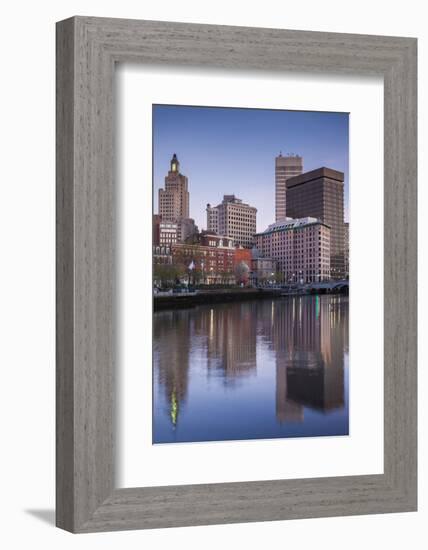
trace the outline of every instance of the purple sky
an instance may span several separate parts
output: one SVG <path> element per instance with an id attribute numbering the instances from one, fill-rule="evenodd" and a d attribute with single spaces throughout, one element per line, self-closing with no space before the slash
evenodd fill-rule
<path id="1" fill-rule="evenodd" d="M 188 177 L 190 197 L 190 217 L 194 218 L 200 229 L 206 228 L 206 204 L 218 205 L 224 194 L 234 194 L 245 202 L 257 208 L 257 231 L 261 231 L 274 221 L 275 201 L 275 190 L 274 173 L 275 157 L 279 154 L 295 153 L 303 157 L 304 172 L 324 166 L 345 172 L 345 219 L 348 219 L 348 180 L 349 118 L 347 113 L 334 113 L 247 109 L 153 105 L 154 211 L 158 212 L 158 189 L 164 186 L 164 181 L 172 155 L 176 153 L 180 162 L 180 171 Z"/>

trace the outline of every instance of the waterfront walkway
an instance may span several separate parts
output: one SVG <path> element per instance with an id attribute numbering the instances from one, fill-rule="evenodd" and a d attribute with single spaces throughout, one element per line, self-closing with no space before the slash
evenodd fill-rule
<path id="1" fill-rule="evenodd" d="M 255 299 L 278 298 L 290 296 L 298 296 L 320 294 L 331 294 L 333 293 L 348 294 L 349 286 L 348 281 L 331 281 L 331 282 L 300 285 L 270 286 L 254 288 L 252 287 L 224 289 L 205 289 L 194 292 L 186 292 L 166 294 L 167 293 L 159 293 L 154 295 L 154 310 L 172 308 L 189 307 L 200 304 L 232 302 Z"/>

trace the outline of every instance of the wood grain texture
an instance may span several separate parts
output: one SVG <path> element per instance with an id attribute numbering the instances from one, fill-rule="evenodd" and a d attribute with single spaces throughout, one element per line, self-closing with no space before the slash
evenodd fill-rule
<path id="1" fill-rule="evenodd" d="M 81 532 L 288 519 L 295 518 L 410 511 L 417 509 L 416 371 L 416 39 L 405 38 L 125 20 L 76 17 L 57 24 L 57 525 L 72 532 Z M 181 65 L 248 71 L 335 72 L 341 74 L 375 74 L 383 76 L 385 93 L 385 193 L 384 282 L 385 294 L 384 475 L 376 475 L 185 486 L 120 489 L 114 488 L 115 432 L 114 411 L 115 383 L 115 208 L 113 102 L 115 61 L 146 64 Z"/>
<path id="2" fill-rule="evenodd" d="M 73 307 L 74 285 L 73 275 L 74 257 L 73 229 L 74 223 L 74 168 L 74 46 L 74 23 L 63 25 L 56 38 L 57 71 L 56 78 L 57 107 L 56 112 L 56 288 L 56 517 L 57 525 L 72 531 L 74 524 L 74 437 L 73 433 L 74 411 L 74 351 L 73 347 L 74 321 Z"/>

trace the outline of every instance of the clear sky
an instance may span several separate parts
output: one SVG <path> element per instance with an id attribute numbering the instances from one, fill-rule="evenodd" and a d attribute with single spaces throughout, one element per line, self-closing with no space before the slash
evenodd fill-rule
<path id="1" fill-rule="evenodd" d="M 245 202 L 257 208 L 257 231 L 261 231 L 274 221 L 275 203 L 275 158 L 281 151 L 283 155 L 294 153 L 303 157 L 303 169 L 307 171 L 324 166 L 345 172 L 345 220 L 348 216 L 348 182 L 349 118 L 347 113 L 334 113 L 249 109 L 154 105 L 153 110 L 154 208 L 155 214 L 158 210 L 158 189 L 164 186 L 164 179 L 168 172 L 172 156 L 175 152 L 180 162 L 180 172 L 188 177 L 190 197 L 190 215 L 201 229 L 206 228 L 206 204 L 216 205 L 221 202 L 224 194 L 234 194 Z"/>

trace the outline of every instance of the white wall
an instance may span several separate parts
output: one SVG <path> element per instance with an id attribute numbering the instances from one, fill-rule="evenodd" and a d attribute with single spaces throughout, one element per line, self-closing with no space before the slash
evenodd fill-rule
<path id="1" fill-rule="evenodd" d="M 0 539 L 4 548 L 39 547 L 47 550 L 57 548 L 129 548 L 137 547 L 213 548 L 238 546 L 248 548 L 283 546 L 306 548 L 375 548 L 380 545 L 390 549 L 424 547 L 426 543 L 426 523 L 428 519 L 426 469 L 420 470 L 420 512 L 411 514 L 308 520 L 259 524 L 173 529 L 156 531 L 73 536 L 52 527 L 54 499 L 54 91 L 54 23 L 73 14 L 288 28 L 310 30 L 417 36 L 419 40 L 420 74 L 420 205 L 426 209 L 428 193 L 424 184 L 427 162 L 423 157 L 427 144 L 427 55 L 428 32 L 424 18 L 423 2 L 412 0 L 406 2 L 368 1 L 267 1 L 259 2 L 219 0 L 212 2 L 193 0 L 150 2 L 79 0 L 34 2 L 17 0 L 2 5 L 0 130 L 2 139 L 0 172 L 1 274 L 1 363 L 3 377 L 0 398 L 2 477 L 0 499 L 2 524 Z M 420 465 L 428 461 L 426 430 L 420 429 Z M 421 281 L 427 280 L 427 254 L 420 255 Z M 419 424 L 426 425 L 428 406 L 421 398 Z M 427 315 L 420 304 L 421 335 L 427 332 Z M 419 388 L 421 397 L 427 381 L 427 373 L 421 367 Z M 428 359 L 426 349 L 421 349 L 420 362 L 423 368 Z M 428 229 L 425 215 L 421 221 L 420 236 Z M 421 286 L 421 301 L 426 297 Z"/>

